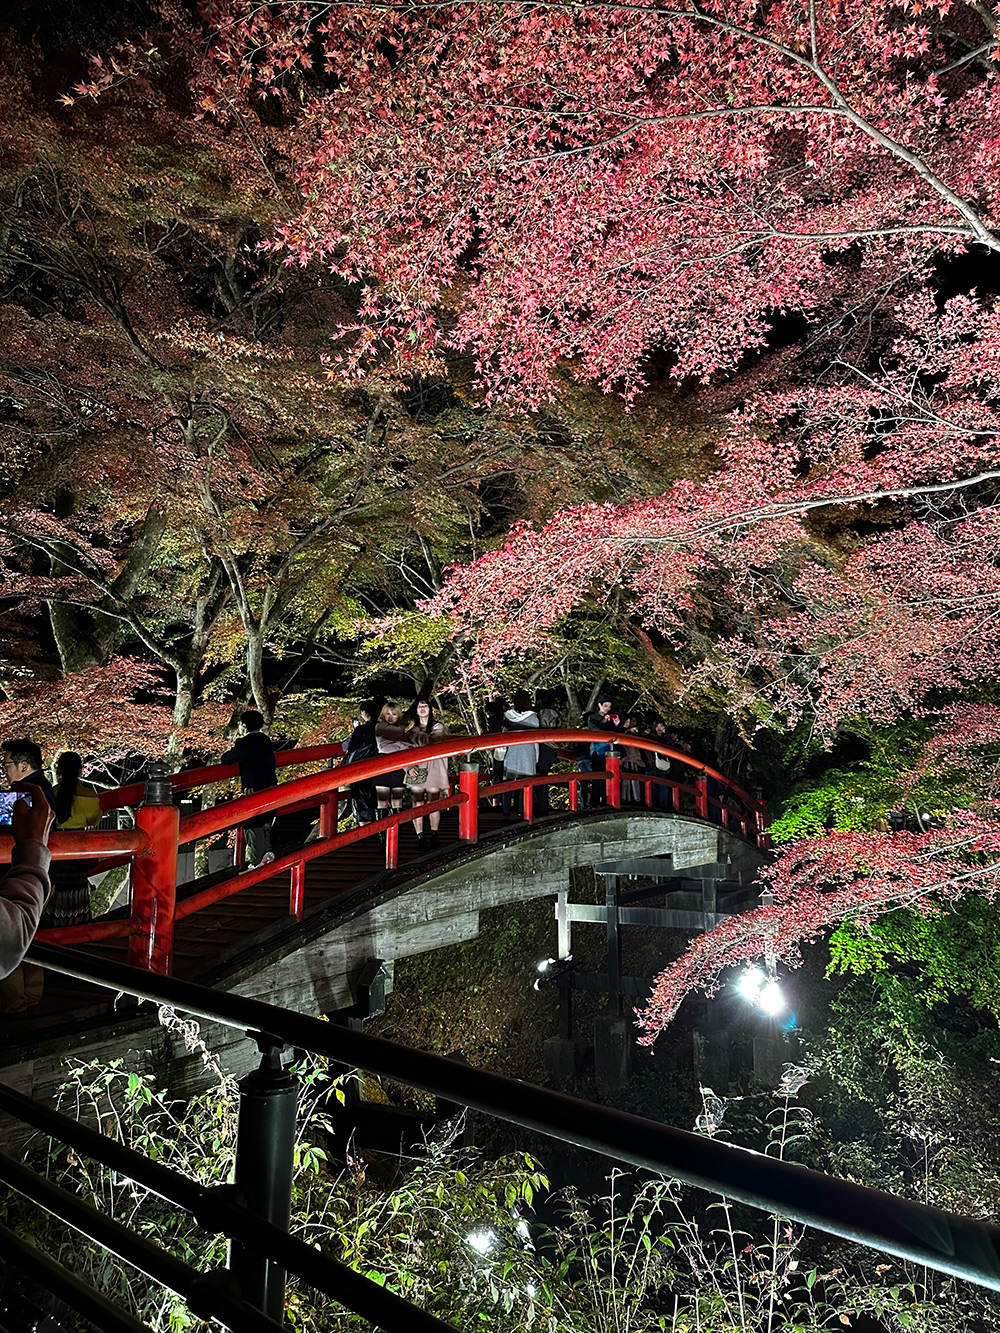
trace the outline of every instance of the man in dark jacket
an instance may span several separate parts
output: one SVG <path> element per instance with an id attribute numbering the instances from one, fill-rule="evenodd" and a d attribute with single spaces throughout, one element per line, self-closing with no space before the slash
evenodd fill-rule
<path id="1" fill-rule="evenodd" d="M 236 763 L 239 768 L 242 790 L 244 794 L 277 786 L 277 769 L 272 742 L 263 729 L 263 717 L 257 710 L 246 710 L 241 718 L 244 732 L 232 748 L 221 756 L 221 763 Z M 271 828 L 274 816 L 266 813 L 254 817 L 244 825 L 249 863 L 252 868 L 275 860 L 271 847 Z"/>
<path id="2" fill-rule="evenodd" d="M 41 748 L 27 737 L 4 742 L 0 748 L 2 752 L 2 763 L 9 788 L 13 789 L 27 783 L 39 787 L 51 808 L 55 808 L 55 794 L 51 783 L 42 770 L 43 760 Z"/>

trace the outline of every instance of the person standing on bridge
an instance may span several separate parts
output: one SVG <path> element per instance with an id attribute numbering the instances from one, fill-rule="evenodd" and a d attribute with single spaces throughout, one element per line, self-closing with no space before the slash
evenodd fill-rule
<path id="1" fill-rule="evenodd" d="M 98 792 L 80 780 L 83 764 L 81 756 L 71 751 L 64 751 L 56 758 L 55 773 L 54 804 L 57 830 L 73 831 L 96 827 L 100 823 L 101 811 Z M 42 930 L 86 923 L 91 920 L 89 875 L 94 861 L 75 859 L 57 862 L 52 868 L 52 892 L 41 921 Z"/>
<path id="2" fill-rule="evenodd" d="M 8 1016 L 22 1015 L 41 998 L 42 969 L 23 963 L 24 955 L 35 935 L 44 905 L 50 892 L 48 838 L 55 813 L 37 784 L 22 784 L 31 803 L 21 798 L 14 802 L 10 819 L 14 843 L 9 870 L 0 882 L 0 1012 Z"/>
<path id="3" fill-rule="evenodd" d="M 447 759 L 431 758 L 417 761 L 405 770 L 406 787 L 410 790 L 414 806 L 440 799 L 447 794 L 449 783 Z M 444 725 L 434 717 L 433 708 L 427 700 L 418 700 L 414 707 L 414 721 L 409 735 L 412 743 L 419 747 L 435 743 L 443 739 L 446 733 Z M 423 816 L 417 816 L 413 821 L 420 846 L 436 847 L 439 843 L 440 810 L 428 815 L 430 830 L 426 837 L 423 832 Z"/>
<path id="4" fill-rule="evenodd" d="M 390 702 L 385 704 L 381 710 L 375 729 L 378 750 L 380 754 L 396 754 L 413 749 L 410 734 L 413 724 L 401 725 L 402 710 L 398 705 Z M 386 816 L 390 803 L 393 812 L 402 811 L 406 789 L 404 769 L 400 768 L 379 776 L 376 781 L 378 819 Z"/>
<path id="5" fill-rule="evenodd" d="M 668 757 L 657 753 L 647 752 L 646 757 L 648 770 L 657 778 L 664 779 L 670 774 L 671 762 Z M 652 787 L 653 807 L 659 809 L 672 809 L 672 790 L 661 782 L 654 782 Z M 654 722 L 650 738 L 664 745 L 671 745 L 666 725 L 661 717 Z"/>
<path id="6" fill-rule="evenodd" d="M 507 747 L 504 762 L 504 782 L 513 781 L 536 773 L 539 748 L 537 744 L 518 744 Z M 520 731 L 539 727 L 539 718 L 532 706 L 531 698 L 525 690 L 519 689 L 514 695 L 512 707 L 504 713 L 506 729 L 510 731 Z M 523 816 L 523 791 L 503 792 L 503 817 Z"/>
<path id="7" fill-rule="evenodd" d="M 613 698 L 609 693 L 602 693 L 598 700 L 597 711 L 586 718 L 586 729 L 591 730 L 604 730 L 617 731 L 620 726 L 620 718 L 615 710 Z M 613 741 L 607 742 L 592 742 L 590 746 L 590 770 L 601 771 L 604 767 L 604 760 L 612 747 Z M 605 795 L 600 783 L 589 783 L 588 800 L 591 805 L 596 806 L 606 804 Z"/>
<path id="8" fill-rule="evenodd" d="M 277 772 L 273 744 L 263 728 L 263 718 L 259 711 L 250 708 L 242 714 L 243 734 L 230 749 L 221 756 L 222 764 L 235 763 L 239 766 L 242 793 L 246 794 L 268 789 L 277 785 Z M 275 860 L 271 845 L 271 828 L 274 816 L 268 812 L 253 817 L 244 824 L 249 869 Z"/>

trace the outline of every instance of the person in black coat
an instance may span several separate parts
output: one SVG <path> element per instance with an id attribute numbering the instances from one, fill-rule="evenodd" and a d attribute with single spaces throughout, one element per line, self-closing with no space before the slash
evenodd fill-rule
<path id="1" fill-rule="evenodd" d="M 242 793 L 248 793 L 263 790 L 277 785 L 277 769 L 272 741 L 263 730 L 263 717 L 257 710 L 246 710 L 241 718 L 244 732 L 231 749 L 221 756 L 222 764 L 235 763 L 239 766 Z M 244 826 L 246 838 L 248 863 L 252 867 L 275 860 L 271 847 L 271 829 L 274 819 L 273 813 L 263 813 L 247 821 Z"/>
<path id="2" fill-rule="evenodd" d="M 375 729 L 376 722 L 382 707 L 383 700 L 369 700 L 359 707 L 359 720 L 345 746 L 345 763 L 349 764 L 376 757 L 379 753 Z M 351 784 L 352 809 L 355 821 L 359 826 L 372 822 L 376 819 L 377 796 L 374 778 Z"/>

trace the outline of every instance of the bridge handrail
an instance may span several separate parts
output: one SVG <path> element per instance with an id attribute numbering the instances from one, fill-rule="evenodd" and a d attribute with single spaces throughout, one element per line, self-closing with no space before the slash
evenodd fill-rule
<path id="1" fill-rule="evenodd" d="M 341 792 L 409 765 L 529 744 L 573 745 L 614 742 L 617 733 L 594 729 L 536 728 L 471 737 L 458 736 L 323 770 L 182 816 L 172 799 L 176 786 L 152 779 L 147 797 L 137 810 L 137 829 L 130 833 L 56 833 L 50 841 L 54 858 L 81 857 L 88 853 L 113 851 L 100 864 L 104 869 L 131 855 L 130 910 L 129 920 L 100 921 L 46 929 L 39 936 L 45 943 L 76 944 L 122 936 L 128 937 L 130 962 L 164 974 L 171 971 L 176 920 L 288 869 L 290 873 L 289 913 L 301 920 L 305 905 L 305 863 L 351 842 L 385 833 L 385 868 L 397 868 L 400 824 L 458 805 L 460 840 L 477 842 L 479 798 L 523 789 L 523 815 L 529 824 L 534 821 L 533 794 L 536 787 L 568 785 L 570 812 L 578 811 L 581 783 L 604 783 L 607 807 L 620 809 L 623 780 L 619 757 L 613 748 L 601 758 L 602 768 L 559 774 L 521 776 L 496 788 L 480 781 L 478 764 L 464 763 L 458 781 L 459 797 L 443 803 L 423 803 L 341 835 L 337 830 Z M 654 788 L 671 790 L 666 805 L 675 816 L 684 814 L 683 793 L 693 791 L 696 815 L 707 820 L 716 807 L 719 823 L 767 850 L 766 805 L 714 768 L 699 768 L 690 755 L 644 737 L 627 737 L 636 748 L 675 760 L 694 772 L 694 785 L 650 770 L 626 770 L 624 781 L 642 785 L 646 804 L 652 807 Z M 244 827 L 255 818 L 315 806 L 319 808 L 318 841 L 250 871 L 243 868 Z M 235 875 L 198 893 L 186 907 L 177 905 L 177 872 L 179 848 L 236 827 Z M 331 758 L 329 746 L 282 753 L 286 765 Z M 708 776 L 718 779 L 724 797 L 740 801 L 747 814 L 708 794 Z M 11 839 L 0 839 L 0 860 L 10 858 Z M 192 770 L 182 779 L 188 782 L 219 770 Z"/>
<path id="2" fill-rule="evenodd" d="M 453 758 L 478 752 L 527 744 L 562 744 L 601 741 L 614 743 L 615 734 L 601 731 L 566 729 L 528 729 L 517 732 L 505 732 L 473 737 L 451 736 L 439 742 L 358 761 L 245 795 L 217 806 L 183 816 L 181 820 L 181 842 L 185 843 L 215 834 L 258 815 L 272 812 L 307 797 L 324 795 L 341 787 L 373 779 L 384 774 L 434 758 Z M 766 805 L 717 770 L 702 765 L 684 752 L 641 737 L 629 737 L 628 745 L 668 757 L 717 780 L 755 813 L 766 809 Z"/>
<path id="3" fill-rule="evenodd" d="M 837 1178 L 787 1161 L 605 1107 L 427 1052 L 409 1049 L 391 1041 L 262 1002 L 169 977 L 157 976 L 89 955 L 34 944 L 27 958 L 42 967 L 158 1004 L 165 1004 L 251 1034 L 265 1034 L 277 1044 L 308 1050 L 352 1068 L 362 1069 L 527 1129 L 724 1196 L 897 1257 L 1000 1292 L 1000 1227 Z"/>
<path id="4" fill-rule="evenodd" d="M 237 763 L 230 763 L 185 770 L 169 775 L 170 785 L 175 792 L 189 790 L 195 787 L 231 780 L 240 776 Z M 328 744 L 297 749 L 275 751 L 276 764 L 278 768 L 328 760 L 344 753 L 344 745 L 340 741 Z M 102 791 L 99 796 L 100 808 L 104 811 L 135 805 L 142 801 L 145 783 L 143 779 L 121 787 Z"/>

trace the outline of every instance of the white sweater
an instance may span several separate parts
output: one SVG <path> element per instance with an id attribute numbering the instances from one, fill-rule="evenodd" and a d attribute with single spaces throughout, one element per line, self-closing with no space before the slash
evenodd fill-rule
<path id="1" fill-rule="evenodd" d="M 538 751 L 538 744 L 520 744 L 508 747 L 504 761 L 505 772 L 513 773 L 526 776 L 535 774 L 537 769 Z M 521 730 L 540 727 L 537 713 L 532 710 L 521 712 L 509 708 L 505 714 L 505 719 L 512 729 Z"/>

